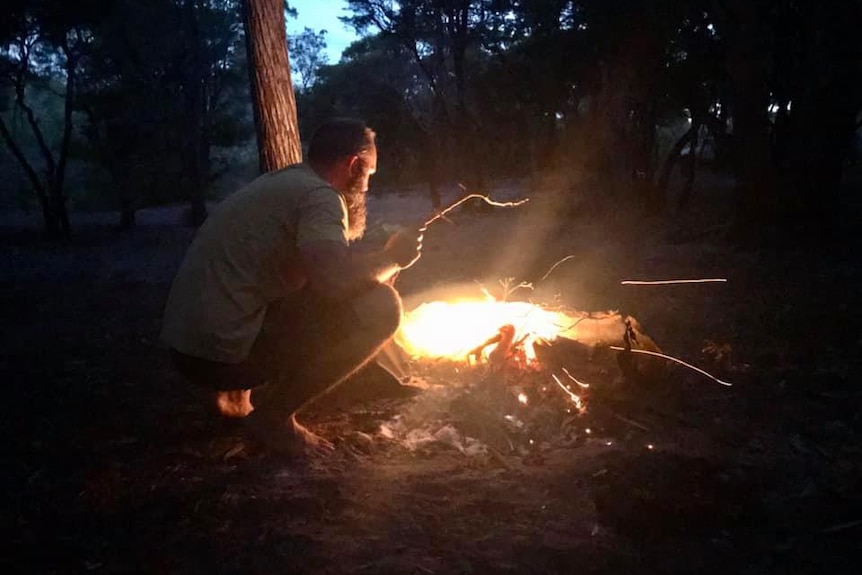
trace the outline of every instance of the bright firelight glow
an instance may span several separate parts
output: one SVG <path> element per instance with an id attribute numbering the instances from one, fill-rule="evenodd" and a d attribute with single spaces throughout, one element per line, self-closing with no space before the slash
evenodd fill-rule
<path id="1" fill-rule="evenodd" d="M 537 339 L 552 340 L 559 336 L 573 337 L 577 319 L 561 312 L 548 310 L 527 302 L 510 302 L 470 300 L 448 302 L 438 301 L 425 303 L 406 314 L 397 338 L 399 345 L 412 357 L 445 358 L 464 361 L 470 353 L 497 334 L 502 326 L 509 324 L 515 327 L 515 342 L 523 341 L 528 360 L 534 360 L 532 344 Z M 490 344 L 485 353 L 495 349 Z"/>

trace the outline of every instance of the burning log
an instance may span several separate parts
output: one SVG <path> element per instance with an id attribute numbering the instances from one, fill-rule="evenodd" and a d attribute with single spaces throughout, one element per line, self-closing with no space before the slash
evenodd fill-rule
<path id="1" fill-rule="evenodd" d="M 513 351 L 514 338 L 515 334 L 515 327 L 509 323 L 500 327 L 497 334 L 491 337 L 470 351 L 467 355 L 468 361 L 480 362 L 486 349 L 490 346 L 494 346 L 493 350 L 487 355 L 489 362 L 493 368 L 500 369 Z"/>

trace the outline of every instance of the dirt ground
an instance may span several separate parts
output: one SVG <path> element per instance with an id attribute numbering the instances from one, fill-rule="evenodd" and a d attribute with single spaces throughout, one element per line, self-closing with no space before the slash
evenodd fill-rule
<path id="1" fill-rule="evenodd" d="M 142 212 L 138 229 L 122 234 L 92 219 L 80 224 L 71 246 L 45 246 L 34 233 L 4 226 L 0 274 L 3 320 L 2 515 L 7 551 L 0 555 L 2 573 L 313 573 L 317 574 L 604 573 L 856 573 L 862 538 L 862 417 L 862 394 L 855 380 L 860 366 L 858 238 L 816 247 L 781 245 L 755 249 L 736 247 L 721 224 L 723 197 L 700 198 L 698 211 L 673 221 L 626 216 L 606 206 L 589 204 L 568 215 L 548 192 L 511 186 L 494 190 L 499 199 L 532 198 L 523 208 L 459 212 L 428 230 L 423 258 L 397 281 L 410 306 L 430 298 L 426 290 L 494 288 L 507 276 L 535 283 L 530 298 L 586 310 L 619 310 L 635 317 L 662 349 L 735 384 L 728 389 L 680 367 L 649 388 L 629 388 L 624 397 L 589 404 L 569 444 L 546 442 L 530 450 L 470 450 L 448 399 L 456 392 L 444 386 L 404 394 L 366 372 L 308 411 L 310 426 L 338 444 L 334 455 L 300 465 L 273 457 L 248 439 L 242 427 L 210 419 L 193 389 L 173 373 L 157 337 L 162 307 L 174 272 L 192 232 L 178 224 L 181 209 Z M 427 197 L 417 193 L 372 198 L 369 219 L 373 229 L 410 222 L 428 212 Z M 387 436 L 386 428 L 420 409 L 439 426 L 463 434 L 410 445 Z M 725 277 L 727 284 L 657 287 L 622 286 L 620 280 Z M 552 264 L 573 255 L 540 282 Z"/>

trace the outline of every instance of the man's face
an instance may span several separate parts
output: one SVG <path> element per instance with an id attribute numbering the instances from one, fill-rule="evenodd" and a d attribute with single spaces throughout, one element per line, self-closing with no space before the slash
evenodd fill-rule
<path id="1" fill-rule="evenodd" d="M 363 236 L 366 226 L 366 194 L 368 189 L 370 177 L 376 172 L 377 164 L 377 149 L 373 147 L 368 151 L 358 156 L 351 166 L 351 172 L 343 193 L 348 209 L 348 240 L 353 241 L 359 239 Z"/>

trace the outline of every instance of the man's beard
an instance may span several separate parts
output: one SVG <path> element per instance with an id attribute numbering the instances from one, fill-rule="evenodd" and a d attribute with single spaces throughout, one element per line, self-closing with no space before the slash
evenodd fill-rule
<path id="1" fill-rule="evenodd" d="M 348 191 L 344 195 L 348 211 L 348 224 L 347 237 L 348 241 L 353 241 L 361 239 L 366 229 L 366 217 L 367 213 L 366 204 L 366 192 L 364 188 L 364 180 L 361 176 L 349 183 Z"/>

